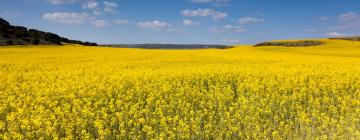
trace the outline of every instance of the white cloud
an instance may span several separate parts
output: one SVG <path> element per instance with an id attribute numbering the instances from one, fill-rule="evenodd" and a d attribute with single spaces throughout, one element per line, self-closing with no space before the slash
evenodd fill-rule
<path id="1" fill-rule="evenodd" d="M 90 23 L 95 27 L 100 28 L 101 28 L 105 27 L 109 25 L 109 22 L 106 20 L 95 20 Z"/>
<path id="2" fill-rule="evenodd" d="M 204 17 L 209 16 L 213 13 L 213 10 L 211 9 L 204 9 L 190 10 L 186 9 L 188 10 L 185 10 L 181 12 L 183 16 L 200 16 Z"/>
<path id="3" fill-rule="evenodd" d="M 90 15 L 86 13 L 78 13 L 72 12 L 74 13 L 64 12 L 57 12 L 53 13 L 46 13 L 43 15 L 43 19 L 50 21 L 62 23 L 71 24 L 78 24 L 82 23 L 90 18 Z"/>
<path id="4" fill-rule="evenodd" d="M 229 38 L 231 39 L 226 38 L 222 41 L 228 43 L 240 43 L 241 41 L 241 39 L 235 38 Z"/>
<path id="5" fill-rule="evenodd" d="M 114 2 L 104 1 L 104 7 L 105 5 L 104 11 L 106 12 L 115 13 L 119 12 L 115 9 L 118 7 L 118 4 Z"/>
<path id="6" fill-rule="evenodd" d="M 228 15 L 227 13 L 216 11 L 212 9 L 204 9 L 190 10 L 186 9 L 188 10 L 184 10 L 180 13 L 184 16 L 193 17 L 206 17 L 211 16 L 215 21 L 226 18 Z"/>
<path id="7" fill-rule="evenodd" d="M 227 24 L 229 25 L 225 25 L 221 27 L 214 27 L 210 28 L 210 32 L 211 31 L 215 33 L 228 32 L 232 32 L 239 33 L 246 32 L 246 29 L 242 28 L 244 27 L 231 25 Z"/>
<path id="8" fill-rule="evenodd" d="M 264 19 L 257 18 L 251 17 L 244 17 L 246 18 L 241 18 L 237 21 L 241 24 L 247 24 L 260 23 L 264 21 Z"/>
<path id="9" fill-rule="evenodd" d="M 95 0 L 86 0 L 84 1 L 88 1 L 82 5 L 83 9 L 86 9 L 93 10 L 92 12 L 94 16 L 98 16 L 105 15 L 104 11 L 107 12 L 111 12 L 115 13 L 118 12 L 114 9 L 117 7 L 111 7 L 111 6 L 109 7 L 104 4 L 104 10 L 103 12 L 101 7 L 100 9 L 100 3 Z M 113 3 L 108 4 L 109 3 L 105 1 L 104 3 L 106 3 L 109 5 L 113 5 L 115 4 L 111 4 Z"/>
<path id="10" fill-rule="evenodd" d="M 70 3 L 76 2 L 78 0 L 46 0 L 53 4 L 57 4 Z"/>
<path id="11" fill-rule="evenodd" d="M 150 29 L 159 30 L 169 28 L 171 27 L 171 24 L 169 23 L 157 20 L 153 20 L 155 21 L 149 21 L 139 22 L 137 25 L 137 27 L 141 28 L 145 28 Z"/>
<path id="12" fill-rule="evenodd" d="M 110 7 L 118 7 L 118 4 L 114 2 L 104 1 L 104 5 Z"/>
<path id="13" fill-rule="evenodd" d="M 184 34 L 188 34 L 186 32 L 179 28 L 174 28 L 170 27 L 168 28 L 164 31 L 177 33 Z"/>
<path id="14" fill-rule="evenodd" d="M 324 34 L 327 36 L 333 37 L 337 37 L 346 36 L 346 34 L 335 32 L 331 32 Z"/>
<path id="15" fill-rule="evenodd" d="M 226 26 L 225 24 L 222 28 L 226 30 L 231 30 L 236 31 L 245 30 L 240 26 L 236 26 L 228 24 Z"/>
<path id="16" fill-rule="evenodd" d="M 212 16 L 215 21 L 223 19 L 227 17 L 229 15 L 227 13 L 219 12 L 214 12 Z"/>
<path id="17" fill-rule="evenodd" d="M 183 21 L 183 25 L 186 26 L 192 26 L 199 25 L 202 24 L 198 21 L 194 21 L 189 19 L 184 19 Z"/>
<path id="18" fill-rule="evenodd" d="M 98 10 L 94 10 L 96 11 L 93 11 L 93 14 L 97 16 L 103 15 L 104 13 Z"/>
<path id="19" fill-rule="evenodd" d="M 91 16 L 87 13 L 80 13 L 72 12 L 74 13 L 62 12 L 56 12 L 54 13 L 46 13 L 43 15 L 43 19 L 54 22 L 69 24 L 80 24 L 86 22 L 87 22 L 95 27 L 100 28 L 106 27 L 106 26 L 110 25 L 110 22 L 108 20 L 100 19 L 96 19 L 96 18 Z"/>
<path id="20" fill-rule="evenodd" d="M 127 24 L 131 21 L 129 21 L 125 19 L 116 19 L 114 22 L 114 23 L 119 24 Z"/>
<path id="21" fill-rule="evenodd" d="M 210 28 L 209 29 L 209 30 L 215 33 L 219 33 L 224 31 L 220 28 L 218 27 L 212 27 Z"/>
<path id="22" fill-rule="evenodd" d="M 338 24 L 333 27 L 332 27 L 329 29 L 337 31 L 342 30 L 347 30 L 349 31 L 360 30 L 360 15 L 354 12 L 347 12 L 349 13 L 345 13 L 338 16 Z"/>
<path id="23" fill-rule="evenodd" d="M 213 0 L 191 0 L 192 2 L 199 3 L 206 3 L 213 2 Z"/>
<path id="24" fill-rule="evenodd" d="M 226 24 L 228 25 L 225 25 L 221 28 L 226 31 L 230 31 L 238 33 L 246 32 L 246 31 L 243 27 L 239 26 L 237 26 Z"/>
<path id="25" fill-rule="evenodd" d="M 178 28 L 174 28 L 170 23 L 162 21 L 156 20 L 152 21 L 150 21 L 138 22 L 137 25 L 138 28 L 149 29 L 160 31 L 172 32 L 184 34 L 185 33 L 182 29 Z"/>
<path id="26" fill-rule="evenodd" d="M 98 2 L 94 1 L 91 1 L 87 2 L 85 5 L 84 3 L 82 7 L 85 9 L 98 9 L 98 4 L 99 6 Z"/>
<path id="27" fill-rule="evenodd" d="M 82 5 L 83 9 L 88 9 L 93 10 L 93 15 L 98 16 L 106 14 L 103 12 L 112 13 L 118 13 L 117 9 L 118 5 L 118 4 L 114 2 L 105 1 L 103 2 L 103 6 L 104 7 L 100 8 L 100 3 L 98 1 L 94 0 L 82 0 L 84 1 L 88 1 Z"/>
<path id="28" fill-rule="evenodd" d="M 191 2 L 198 3 L 211 3 L 215 5 L 216 6 L 223 6 L 230 5 L 228 4 L 230 0 L 191 0 Z"/>
<path id="29" fill-rule="evenodd" d="M 339 20 L 342 21 L 349 21 L 353 20 L 358 19 L 359 15 L 357 13 L 353 12 L 347 12 L 349 13 L 345 13 L 339 16 Z"/>

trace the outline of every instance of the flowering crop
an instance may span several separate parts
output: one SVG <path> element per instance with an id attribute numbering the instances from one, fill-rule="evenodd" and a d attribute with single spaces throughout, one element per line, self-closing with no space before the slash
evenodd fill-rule
<path id="1" fill-rule="evenodd" d="M 0 139 L 164 139 L 360 139 L 360 42 L 329 40 L 322 40 L 328 44 L 314 47 L 300 48 L 274 47 L 257 47 L 241 46 L 230 49 L 219 50 L 215 49 L 193 50 L 155 50 L 88 47 L 70 45 L 62 47 L 40 46 L 0 48 Z"/>

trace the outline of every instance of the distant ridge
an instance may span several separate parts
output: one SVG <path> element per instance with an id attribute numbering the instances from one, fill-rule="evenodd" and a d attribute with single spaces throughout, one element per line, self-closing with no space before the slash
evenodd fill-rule
<path id="1" fill-rule="evenodd" d="M 302 40 L 300 41 L 281 41 L 275 42 L 277 41 L 273 42 L 264 42 L 253 45 L 255 46 L 253 47 L 273 46 L 277 46 L 290 47 L 304 47 L 317 46 L 325 44 L 324 42 L 312 40 Z"/>
<path id="2" fill-rule="evenodd" d="M 231 46 L 223 45 L 213 45 L 195 44 L 109 44 L 107 45 L 103 45 L 105 46 L 121 48 L 134 48 L 151 49 L 212 49 L 210 48 L 217 49 L 225 49 L 232 48 Z"/>
<path id="3" fill-rule="evenodd" d="M 355 36 L 349 37 L 351 36 L 347 37 L 341 37 L 329 38 L 332 39 L 339 40 L 343 40 L 356 41 L 360 41 L 360 36 Z"/>
<path id="4" fill-rule="evenodd" d="M 27 29 L 26 27 L 18 26 L 14 26 L 5 20 L 1 18 L 0 19 L 0 46 L 19 45 L 62 45 L 61 42 L 65 43 L 78 44 L 88 46 L 97 46 L 97 44 L 96 43 L 77 41 L 79 40 L 72 40 L 65 38 L 53 33 L 41 31 L 34 29 Z"/>

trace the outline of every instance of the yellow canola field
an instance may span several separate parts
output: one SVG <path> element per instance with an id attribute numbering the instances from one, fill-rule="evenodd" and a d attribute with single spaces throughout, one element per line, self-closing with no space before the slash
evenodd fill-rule
<path id="1" fill-rule="evenodd" d="M 360 42 L 321 39 L 328 44 L 320 46 L 300 48 L 284 47 L 260 47 L 240 46 L 230 49 L 178 50 L 158 50 L 88 47 L 69 45 L 60 47 L 48 46 L 0 47 L 0 139 L 193 139 L 360 139 Z"/>

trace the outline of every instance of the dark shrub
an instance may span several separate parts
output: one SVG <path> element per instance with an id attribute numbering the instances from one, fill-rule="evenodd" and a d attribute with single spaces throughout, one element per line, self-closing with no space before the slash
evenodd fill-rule
<path id="1" fill-rule="evenodd" d="M 29 36 L 33 38 L 38 38 L 39 37 L 38 32 L 37 30 L 33 29 L 29 29 L 28 32 Z"/>
<path id="2" fill-rule="evenodd" d="M 0 27 L 5 27 L 10 26 L 9 22 L 8 22 L 5 20 L 1 18 L 0 19 Z"/>
<path id="3" fill-rule="evenodd" d="M 32 38 L 31 41 L 32 44 L 34 45 L 38 45 L 40 42 L 40 40 L 36 38 Z"/>
<path id="4" fill-rule="evenodd" d="M 34 29 L 29 29 L 28 33 L 31 38 L 36 38 L 46 40 L 46 32 L 39 31 Z"/>
<path id="5" fill-rule="evenodd" d="M 324 44 L 324 42 L 318 41 L 311 41 L 305 40 L 303 41 L 289 41 L 273 42 L 264 42 L 254 45 L 255 47 L 266 46 L 277 46 L 294 47 L 301 47 L 316 46 Z"/>
<path id="6" fill-rule="evenodd" d="M 72 44 L 80 44 L 81 46 L 82 42 L 81 41 L 75 40 L 70 40 L 69 42 Z"/>
<path id="7" fill-rule="evenodd" d="M 13 34 L 14 37 L 19 38 L 27 38 L 28 36 L 27 32 L 25 31 L 26 32 L 19 30 L 15 30 Z"/>
<path id="8" fill-rule="evenodd" d="M 22 32 L 27 34 L 27 32 L 28 32 L 26 27 L 18 26 L 14 26 L 14 31 L 17 32 Z"/>
<path id="9" fill-rule="evenodd" d="M 84 42 L 84 45 L 87 46 L 91 46 L 91 43 L 89 42 Z"/>
<path id="10" fill-rule="evenodd" d="M 5 43 L 8 45 L 13 45 L 13 41 L 9 40 Z"/>
<path id="11" fill-rule="evenodd" d="M 62 37 L 61 36 L 60 41 L 66 43 L 70 43 L 70 40 L 66 38 Z"/>
<path id="12" fill-rule="evenodd" d="M 0 37 L 5 38 L 9 38 L 9 34 L 5 31 L 7 30 L 3 31 L 0 31 Z"/>
<path id="13" fill-rule="evenodd" d="M 8 37 L 14 37 L 14 32 L 16 31 L 12 28 L 7 28 L 5 32 L 6 33 Z"/>
<path id="14" fill-rule="evenodd" d="M 98 46 L 98 44 L 96 43 L 91 43 L 90 46 Z"/>
<path id="15" fill-rule="evenodd" d="M 61 44 L 61 41 L 60 36 L 57 35 L 52 33 L 46 33 L 46 39 L 45 40 L 55 44 Z"/>

